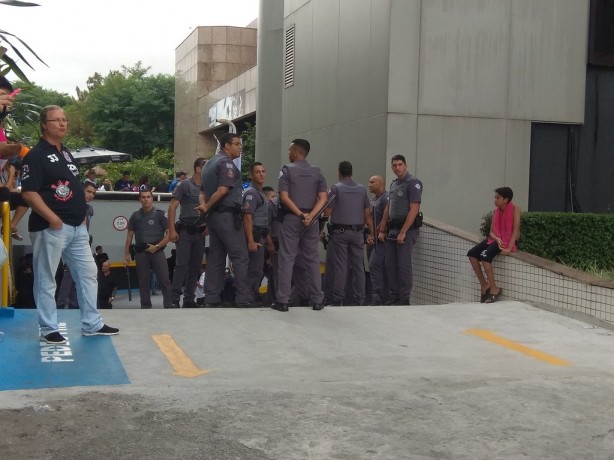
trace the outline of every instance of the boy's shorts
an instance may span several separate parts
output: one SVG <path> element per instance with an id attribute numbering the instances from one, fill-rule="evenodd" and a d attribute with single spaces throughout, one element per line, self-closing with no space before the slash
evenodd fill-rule
<path id="1" fill-rule="evenodd" d="M 469 257 L 473 257 L 481 261 L 485 261 L 491 263 L 495 256 L 502 252 L 495 241 L 490 246 L 487 242 L 487 238 L 481 242 L 468 251 L 467 256 Z"/>

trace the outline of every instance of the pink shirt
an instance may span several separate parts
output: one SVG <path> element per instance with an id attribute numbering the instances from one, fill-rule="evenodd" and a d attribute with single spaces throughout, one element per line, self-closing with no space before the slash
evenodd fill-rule
<path id="1" fill-rule="evenodd" d="M 8 142 L 8 141 L 4 132 L 2 128 L 0 126 L 0 143 L 4 142 Z"/>

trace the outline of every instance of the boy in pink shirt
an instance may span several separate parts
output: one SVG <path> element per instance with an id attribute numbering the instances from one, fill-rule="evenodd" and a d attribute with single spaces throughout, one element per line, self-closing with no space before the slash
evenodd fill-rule
<path id="1" fill-rule="evenodd" d="M 520 234 L 520 220 L 521 212 L 519 207 L 512 203 L 513 193 L 512 189 L 508 187 L 502 187 L 495 190 L 495 208 L 492 218 L 490 232 L 488 238 L 474 246 L 467 254 L 473 269 L 480 283 L 481 291 L 481 303 L 492 303 L 498 300 L 502 294 L 502 289 L 496 286 L 492 261 L 497 254 L 507 255 L 516 251 L 516 243 Z M 486 274 L 482 270 L 482 265 Z"/>

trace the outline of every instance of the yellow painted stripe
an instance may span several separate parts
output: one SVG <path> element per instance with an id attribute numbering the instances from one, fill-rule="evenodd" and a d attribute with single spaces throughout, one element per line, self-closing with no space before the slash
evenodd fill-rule
<path id="1" fill-rule="evenodd" d="M 483 339 L 526 355 L 549 364 L 559 366 L 568 366 L 572 364 L 570 362 L 542 352 L 501 337 L 488 330 L 472 329 L 465 331 L 465 333 L 477 336 Z"/>
<path id="2" fill-rule="evenodd" d="M 208 370 L 202 370 L 197 367 L 190 358 L 169 334 L 159 334 L 150 336 L 175 370 L 174 375 L 185 377 L 196 377 L 211 372 Z"/>

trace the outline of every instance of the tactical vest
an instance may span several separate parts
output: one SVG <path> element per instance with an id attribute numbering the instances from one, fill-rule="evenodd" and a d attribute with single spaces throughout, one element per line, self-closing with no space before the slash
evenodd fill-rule
<path id="1" fill-rule="evenodd" d="M 144 213 L 141 208 L 133 214 L 134 220 L 134 232 L 136 244 L 156 244 L 163 239 L 165 231 L 161 223 L 164 218 L 164 211 L 154 208 L 150 213 Z"/>
<path id="2" fill-rule="evenodd" d="M 265 228 L 269 228 L 269 211 L 266 197 L 263 192 L 257 189 L 256 187 L 251 186 L 245 191 L 255 191 L 257 196 L 254 210 L 253 211 L 253 227 Z"/>
<path id="3" fill-rule="evenodd" d="M 375 227 L 380 224 L 383 218 L 383 214 L 388 200 L 389 192 L 385 190 L 380 197 L 374 197 L 371 202 L 374 222 Z"/>
<path id="4" fill-rule="evenodd" d="M 192 219 L 198 217 L 198 212 L 194 208 L 199 205 L 200 186 L 196 184 L 194 180 L 191 178 L 178 185 L 184 189 L 183 192 L 187 188 L 188 195 L 184 194 L 180 202 L 180 210 L 179 219 Z"/>
<path id="5" fill-rule="evenodd" d="M 336 192 L 335 202 L 330 221 L 334 224 L 349 225 L 364 225 L 364 212 L 367 193 L 366 189 L 362 185 L 352 182 L 350 183 L 340 182 L 334 185 Z"/>
<path id="6" fill-rule="evenodd" d="M 392 183 L 389 194 L 389 215 L 391 220 L 396 220 L 405 219 L 409 212 L 409 203 L 407 195 L 410 182 L 418 179 L 408 173 L 403 179 L 396 178 Z"/>

